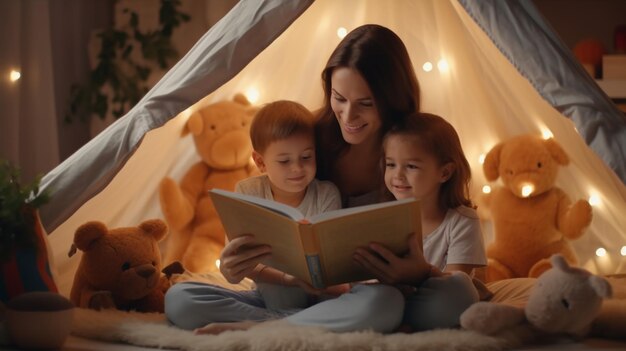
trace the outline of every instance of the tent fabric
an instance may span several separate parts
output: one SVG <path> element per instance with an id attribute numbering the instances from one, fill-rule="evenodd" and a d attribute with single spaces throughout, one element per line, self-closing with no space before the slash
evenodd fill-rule
<path id="1" fill-rule="evenodd" d="M 190 112 L 207 104 L 253 89 L 259 94 L 259 104 L 279 99 L 295 99 L 311 109 L 320 107 L 323 99 L 320 75 L 329 55 L 340 40 L 336 33 L 340 27 L 350 30 L 364 23 L 378 23 L 394 30 L 405 41 L 421 85 L 423 110 L 442 115 L 456 127 L 473 171 L 472 195 L 478 197 L 485 182 L 479 159 L 496 143 L 516 134 L 549 132 L 563 145 L 572 163 L 561 170 L 557 184 L 574 199 L 594 197 L 599 201 L 594 208 L 594 220 L 586 235 L 574 243 L 582 264 L 594 272 L 612 273 L 623 269 L 623 259 L 615 255 L 626 242 L 626 219 L 622 215 L 626 199 L 623 174 L 619 167 L 624 165 L 623 141 L 612 140 L 624 132 L 624 120 L 592 81 L 583 76 L 583 71 L 528 2 L 469 0 L 398 0 L 391 2 L 372 0 L 272 0 L 268 1 L 241 1 L 196 44 L 131 111 L 43 178 L 42 187 L 53 191 L 52 202 L 42 210 L 42 220 L 49 231 L 60 291 L 69 291 L 79 255 L 70 258 L 66 255 L 75 229 L 88 220 L 101 220 L 111 227 L 136 225 L 147 218 L 162 217 L 157 196 L 159 182 L 165 175 L 179 179 L 191 164 L 198 160 L 190 137 L 181 137 L 181 131 Z M 604 246 L 610 254 L 604 258 L 596 258 L 594 249 Z M 489 237 L 489 220 L 484 219 L 484 228 Z"/>
<path id="2" fill-rule="evenodd" d="M 467 12 L 486 33 L 500 50 L 522 75 L 528 79 L 540 95 L 562 114 L 572 119 L 578 131 L 585 141 L 619 177 L 624 184 L 626 181 L 626 117 L 596 84 L 592 77 L 587 74 L 568 48 L 556 35 L 542 18 L 530 0 L 516 1 L 485 1 L 459 0 Z"/>

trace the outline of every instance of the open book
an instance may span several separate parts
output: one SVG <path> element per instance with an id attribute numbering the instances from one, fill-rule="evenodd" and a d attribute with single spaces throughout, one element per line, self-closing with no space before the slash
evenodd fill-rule
<path id="1" fill-rule="evenodd" d="M 421 220 L 419 202 L 414 199 L 407 199 L 326 212 L 307 219 L 295 208 L 274 201 L 213 188 L 209 193 L 224 227 L 229 241 L 244 234 L 253 234 L 258 242 L 272 246 L 272 256 L 263 263 L 303 280 L 318 288 L 343 283 L 375 278 L 356 263 L 352 257 L 356 247 L 366 248 L 370 242 L 379 242 L 399 256 L 408 252 L 408 237 L 414 233 L 418 235 L 418 241 L 421 246 Z"/>

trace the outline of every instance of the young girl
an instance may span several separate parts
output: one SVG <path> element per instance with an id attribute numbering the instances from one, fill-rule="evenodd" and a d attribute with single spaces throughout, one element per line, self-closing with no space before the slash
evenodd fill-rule
<path id="1" fill-rule="evenodd" d="M 383 139 L 384 161 L 384 182 L 389 195 L 396 199 L 413 197 L 420 200 L 422 217 L 423 257 L 417 244 L 413 243 L 411 253 L 406 257 L 398 257 L 380 245 L 372 244 L 370 248 L 385 260 L 378 257 L 365 250 L 359 249 L 354 256 L 355 260 L 367 269 L 377 273 L 379 280 L 384 283 L 408 285 L 409 292 L 405 309 L 404 322 L 416 330 L 421 330 L 458 325 L 458 317 L 470 304 L 478 301 L 478 295 L 469 276 L 474 268 L 486 265 L 484 245 L 478 216 L 469 198 L 470 167 L 465 157 L 457 134 L 452 126 L 442 118 L 431 114 L 422 113 L 392 127 Z M 424 280 L 426 266 L 430 270 L 428 279 Z"/>

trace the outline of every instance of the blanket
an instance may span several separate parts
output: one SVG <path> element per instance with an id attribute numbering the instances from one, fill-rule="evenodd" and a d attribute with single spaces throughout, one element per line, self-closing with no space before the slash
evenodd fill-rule
<path id="1" fill-rule="evenodd" d="M 335 333 L 316 327 L 305 327 L 290 325 L 283 321 L 275 321 L 262 323 L 246 331 L 230 331 L 217 335 L 195 335 L 191 332 L 174 327 L 168 324 L 163 314 L 129 312 L 117 310 L 96 311 L 76 307 L 75 312 L 72 334 L 81 337 L 112 342 L 122 342 L 135 345 L 159 348 L 187 350 L 234 350 L 243 351 L 252 350 L 256 351 L 283 350 L 357 350 L 361 351 L 374 350 L 432 350 L 495 351 L 504 350 L 520 346 L 527 342 L 523 338 L 491 337 L 465 330 L 445 329 L 408 334 L 400 333 L 385 335 L 371 331 L 340 333 Z"/>

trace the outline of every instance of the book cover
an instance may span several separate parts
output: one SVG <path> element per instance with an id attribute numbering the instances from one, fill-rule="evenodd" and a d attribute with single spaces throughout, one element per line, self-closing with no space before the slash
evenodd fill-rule
<path id="1" fill-rule="evenodd" d="M 365 247 L 372 242 L 379 242 L 395 253 L 401 255 L 408 252 L 408 237 L 414 233 L 418 235 L 421 244 L 421 225 L 419 203 L 416 199 L 406 199 L 325 212 L 307 219 L 295 208 L 269 200 L 213 188 L 209 193 L 227 234 L 229 241 L 244 234 L 253 234 L 258 243 L 272 246 L 272 256 L 263 263 L 304 280 L 319 288 L 331 285 L 374 278 L 368 272 L 360 267 L 352 258 L 353 253 L 357 247 Z"/>

